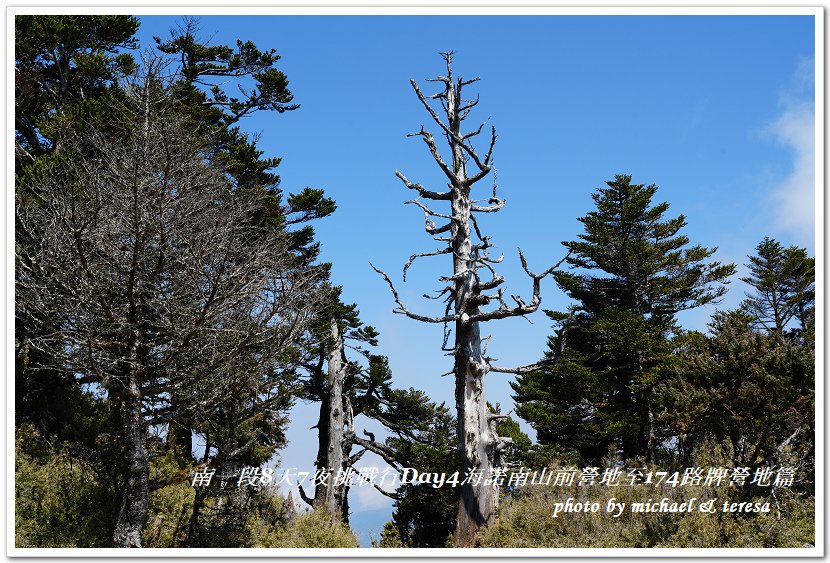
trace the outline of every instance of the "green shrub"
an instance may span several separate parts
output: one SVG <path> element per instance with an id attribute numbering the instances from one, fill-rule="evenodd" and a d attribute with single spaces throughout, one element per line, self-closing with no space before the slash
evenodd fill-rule
<path id="1" fill-rule="evenodd" d="M 15 445 L 15 546 L 21 548 L 111 547 L 112 526 L 117 508 L 112 495 L 100 482 L 92 467 L 84 461 L 73 456 L 67 448 L 56 448 L 49 444 L 32 426 L 24 425 L 17 429 Z"/>
<path id="2" fill-rule="evenodd" d="M 688 486 L 673 488 L 664 484 L 659 489 L 652 486 L 586 487 L 524 487 L 518 497 L 508 497 L 503 501 L 500 513 L 495 524 L 481 531 L 477 539 L 479 546 L 486 547 L 619 548 L 662 547 L 704 548 L 709 547 L 802 547 L 814 544 L 814 499 L 786 489 L 779 489 L 774 496 L 752 499 L 756 501 L 770 501 L 770 513 L 750 514 L 725 513 L 720 510 L 724 500 L 744 500 L 737 498 L 739 491 L 728 486 L 709 488 Z M 717 497 L 714 513 L 702 513 L 696 510 L 689 513 L 631 513 L 632 503 L 668 498 L 670 503 L 686 501 L 693 497 L 697 498 L 697 506 L 702 500 Z M 595 513 L 560 513 L 557 518 L 552 517 L 554 502 L 565 502 L 568 496 L 579 502 L 589 499 L 600 504 L 600 511 Z M 625 512 L 617 519 L 606 513 L 606 504 L 611 497 L 626 504 Z"/>
<path id="3" fill-rule="evenodd" d="M 260 526 L 251 526 L 253 547 L 282 548 L 355 548 L 359 546 L 356 536 L 348 526 L 321 510 L 316 510 L 305 514 L 297 516 L 293 529 L 281 524 L 270 529 L 264 529 Z"/>

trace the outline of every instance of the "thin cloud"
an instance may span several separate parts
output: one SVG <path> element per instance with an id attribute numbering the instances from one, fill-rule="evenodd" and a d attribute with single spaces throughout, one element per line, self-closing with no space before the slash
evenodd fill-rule
<path id="1" fill-rule="evenodd" d="M 367 484 L 363 486 L 354 486 L 349 489 L 349 499 L 350 503 L 354 508 L 356 513 L 357 512 L 377 509 L 391 507 L 393 500 L 377 491 L 371 486 Z"/>
<path id="2" fill-rule="evenodd" d="M 776 228 L 790 233 L 802 246 L 812 246 L 815 229 L 815 127 L 814 104 L 812 95 L 814 80 L 814 62 L 805 60 L 800 63 L 791 83 L 781 95 L 782 113 L 766 128 L 766 132 L 780 144 L 791 149 L 793 154 L 792 169 L 788 175 L 775 184 L 772 192 L 771 201 L 774 207 L 773 214 Z"/>

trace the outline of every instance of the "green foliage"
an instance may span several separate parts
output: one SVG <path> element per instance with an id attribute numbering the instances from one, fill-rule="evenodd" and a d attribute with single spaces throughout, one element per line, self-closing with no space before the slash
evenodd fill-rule
<path id="1" fill-rule="evenodd" d="M 755 514 L 725 513 L 721 511 L 723 502 L 732 498 L 734 490 L 725 485 L 718 488 L 688 486 L 673 488 L 664 484 L 658 488 L 648 486 L 592 487 L 528 487 L 526 494 L 505 500 L 497 523 L 479 533 L 478 546 L 493 548 L 519 547 L 578 548 L 717 547 L 802 547 L 815 542 L 814 499 L 803 497 L 795 492 L 779 489 L 775 498 L 755 497 L 754 502 L 770 501 L 771 512 Z M 698 507 L 701 501 L 716 498 L 715 507 L 718 511 L 712 514 L 695 511 L 690 513 L 631 513 L 632 502 L 659 501 L 664 498 L 680 503 L 695 498 Z M 587 500 L 600 503 L 600 511 L 595 513 L 561 513 L 552 518 L 554 502 L 564 502 L 569 496 L 577 503 Z M 611 497 L 626 504 L 626 510 L 618 519 L 606 513 L 606 504 Z"/>
<path id="2" fill-rule="evenodd" d="M 172 548 L 181 546 L 194 498 L 195 491 L 190 482 L 192 468 L 181 469 L 179 461 L 173 452 L 169 452 L 153 460 L 150 469 L 150 482 L 163 483 L 165 485 L 151 491 L 149 499 L 148 521 L 142 536 L 143 545 L 147 547 Z"/>
<path id="3" fill-rule="evenodd" d="M 73 455 L 68 447 L 54 448 L 33 426 L 24 424 L 16 428 L 15 456 L 15 547 L 111 547 L 111 522 L 118 509 L 110 492 L 100 480 L 95 470 L 87 462 Z"/>
<path id="4" fill-rule="evenodd" d="M 92 113 L 107 112 L 107 105 L 99 102 L 112 94 L 112 86 L 120 78 L 136 70 L 132 55 L 120 51 L 136 47 L 135 33 L 139 24 L 138 19 L 132 16 L 94 15 L 17 15 L 15 19 L 15 100 L 16 164 L 17 172 L 54 148 L 56 140 L 55 131 L 61 129 L 60 121 L 81 124 L 83 117 Z"/>
<path id="5" fill-rule="evenodd" d="M 321 510 L 315 510 L 302 515 L 297 515 L 294 528 L 289 528 L 283 524 L 269 529 L 259 526 L 252 529 L 251 547 L 278 548 L 355 548 L 359 546 L 357 539 L 349 527 L 330 515 Z"/>
<path id="6" fill-rule="evenodd" d="M 156 48 L 179 63 L 179 77 L 172 87 L 173 96 L 179 101 L 182 112 L 191 116 L 215 141 L 214 161 L 227 171 L 239 187 L 263 189 L 279 197 L 279 178 L 273 171 L 281 161 L 277 158 L 262 158 L 263 152 L 257 148 L 257 141 L 244 133 L 235 124 L 244 117 L 263 110 L 281 113 L 297 109 L 299 105 L 292 103 L 293 95 L 288 88 L 288 78 L 275 67 L 280 58 L 274 49 L 262 52 L 250 41 L 237 40 L 235 47 L 224 45 L 211 45 L 198 37 L 199 29 L 197 20 L 188 18 L 165 40 L 155 36 Z M 280 212 L 267 218 L 275 220 L 286 213 L 278 204 Z M 331 200 L 326 200 L 324 207 L 332 211 Z M 229 92 L 241 92 L 240 97 Z"/>
<path id="7" fill-rule="evenodd" d="M 797 466 L 808 473 L 812 470 L 813 457 L 814 399 L 814 354 L 810 348 L 791 341 L 781 341 L 774 336 L 756 332 L 751 326 L 753 318 L 742 311 L 716 313 L 711 324 L 712 337 L 696 334 L 685 339 L 679 353 L 676 372 L 658 391 L 664 409 L 662 418 L 673 430 L 687 458 L 699 455 L 696 450 L 708 450 L 733 465 L 752 467 L 766 463 Z M 711 441 L 720 446 L 713 448 L 706 445 Z"/>
<path id="8" fill-rule="evenodd" d="M 397 530 L 393 522 L 390 521 L 385 523 L 385 524 L 378 539 L 372 538 L 372 547 L 377 548 L 403 548 L 407 546 L 401 541 Z"/>
<path id="9" fill-rule="evenodd" d="M 549 338 L 547 355 L 551 367 L 520 376 L 513 386 L 518 413 L 536 429 L 540 442 L 564 452 L 578 453 L 584 460 L 597 461 L 613 445 L 626 458 L 654 459 L 659 445 L 653 424 L 653 387 L 667 376 L 672 359 L 672 337 L 679 332 L 674 319 L 675 313 L 715 301 L 724 294 L 726 279 L 735 272 L 735 266 L 706 261 L 715 251 L 701 246 L 689 246 L 689 238 L 678 233 L 686 224 L 684 215 L 664 220 L 669 204 L 651 205 L 657 186 L 633 184 L 630 176 L 619 175 L 593 194 L 596 210 L 579 219 L 586 229 L 577 241 L 563 242 L 570 252 L 566 261 L 572 269 L 553 273 L 558 284 L 576 303 L 568 312 L 547 312 L 558 325 L 555 337 Z"/>
<path id="10" fill-rule="evenodd" d="M 741 279 L 753 287 L 754 291 L 741 305 L 753 318 L 755 325 L 782 338 L 791 320 L 796 319 L 801 323 L 799 329 L 793 331 L 793 336 L 799 336 L 806 342 L 810 342 L 814 339 L 815 307 L 815 259 L 808 256 L 806 249 L 793 246 L 786 248 L 773 239 L 766 237 L 756 246 L 757 255 L 749 256 L 749 265 L 750 275 Z"/>
<path id="11" fill-rule="evenodd" d="M 427 484 L 404 484 L 397 489 L 392 522 L 385 529 L 384 546 L 399 544 L 411 547 L 446 547 L 455 528 L 458 508 L 458 489 L 451 487 L 435 488 Z M 386 444 L 391 447 L 402 466 L 415 468 L 420 472 L 435 472 L 450 475 L 458 469 L 456 449 L 456 420 L 443 405 L 433 405 L 434 413 L 424 420 L 429 422 L 428 428 L 420 433 L 416 441 L 405 436 L 387 439 Z"/>

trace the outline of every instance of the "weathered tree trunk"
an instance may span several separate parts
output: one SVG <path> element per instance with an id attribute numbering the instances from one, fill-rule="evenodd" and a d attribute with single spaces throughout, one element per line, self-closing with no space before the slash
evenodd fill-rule
<path id="1" fill-rule="evenodd" d="M 288 494 L 284 502 L 282 513 L 282 518 L 286 525 L 289 529 L 293 528 L 295 524 L 295 510 L 293 498 L 291 490 L 289 490 Z"/>
<path id="2" fill-rule="evenodd" d="M 505 280 L 492 267 L 502 260 L 489 257 L 490 237 L 482 235 L 474 214 L 498 212 L 506 203 L 496 195 L 496 183 L 494 177 L 491 197 L 472 200 L 470 189 L 492 171 L 492 153 L 496 138 L 495 128 L 491 128 L 489 148 L 482 159 L 470 140 L 480 134 L 485 124 L 465 134 L 461 130 L 461 124 L 479 100 L 462 100 L 461 88 L 478 80 L 454 79 L 451 66 L 453 53 L 441 53 L 447 64 L 447 75 L 436 77 L 431 81 L 443 83 L 443 90 L 427 98 L 441 102 L 444 120 L 430 104 L 413 79 L 411 83 L 418 97 L 446 138 L 452 154 L 452 162 L 448 165 L 443 159 L 432 134 L 423 128 L 409 136 L 420 136 L 428 147 L 433 158 L 449 181 L 450 191 L 436 192 L 410 181 L 400 172 L 395 173 L 405 185 L 426 200 L 451 202 L 451 215 L 433 211 L 419 199 L 406 202 L 419 206 L 425 213 L 426 231 L 445 246 L 433 252 L 413 255 L 404 267 L 404 282 L 407 270 L 417 258 L 451 253 L 453 257 L 453 276 L 440 278 L 449 284 L 438 295 L 448 294 L 448 307 L 443 317 L 432 317 L 414 313 L 403 304 L 389 276 L 381 270 L 374 268 L 388 283 L 398 306 L 395 311 L 419 321 L 444 324 L 453 323 L 455 330 L 454 348 L 450 349 L 454 356 L 455 391 L 458 427 L 458 451 L 462 473 L 473 472 L 478 476 L 461 487 L 455 541 L 459 547 L 473 546 L 478 529 L 494 522 L 498 507 L 498 488 L 485 484 L 492 474 L 497 454 L 510 440 L 497 436 L 496 423 L 504 415 L 490 414 L 485 395 L 485 378 L 488 372 L 521 373 L 540 368 L 539 364 L 517 368 L 494 367 L 483 351 L 480 324 L 488 321 L 530 314 L 540 306 L 540 281 L 559 264 L 538 275 L 531 273 L 521 252 L 519 254 L 524 270 L 533 279 L 533 297 L 529 303 L 514 295 L 515 307 L 509 307 L 503 299 L 504 289 L 498 289 Z M 496 310 L 483 310 L 484 305 L 498 303 Z M 466 165 L 471 162 L 476 166 L 469 177 Z M 434 223 L 434 217 L 448 221 L 440 227 Z"/>
<path id="3" fill-rule="evenodd" d="M 327 393 L 324 393 L 320 402 L 319 416 L 317 425 L 318 435 L 318 450 L 315 465 L 318 470 L 327 469 L 328 467 L 329 424 L 330 412 L 330 401 Z M 326 487 L 324 484 L 315 485 L 314 496 L 310 503 L 314 507 L 325 505 Z M 303 490 L 300 495 L 303 496 Z"/>
<path id="4" fill-rule="evenodd" d="M 486 400 L 485 387 L 486 364 L 481 356 L 481 342 L 477 323 L 464 327 L 459 320 L 457 324 L 457 349 L 455 366 L 456 374 L 461 376 L 456 378 L 456 403 L 459 443 L 458 448 L 464 470 L 480 472 L 484 479 L 489 478 L 494 464 L 494 444 L 498 436 L 491 435 L 489 421 L 490 415 Z M 467 483 L 461 487 L 455 539 L 457 545 L 463 547 L 472 546 L 476 534 L 481 527 L 493 524 L 498 506 L 498 489 L 488 484 L 477 484 Z"/>
<path id="5" fill-rule="evenodd" d="M 453 184 L 451 206 L 452 211 L 451 244 L 453 249 L 455 310 L 460 313 L 455 323 L 455 354 L 454 371 L 456 383 L 456 402 L 458 433 L 458 450 L 463 469 L 478 472 L 486 479 L 493 469 L 493 446 L 496 437 L 490 435 L 485 386 L 488 364 L 483 357 L 479 322 L 470 320 L 480 312 L 476 300 L 477 292 L 475 274 L 477 267 L 472 253 L 473 245 L 471 229 L 471 202 L 463 148 L 454 138 L 460 138 L 460 122 L 457 97 L 461 88 L 454 88 L 451 81 L 446 91 L 446 101 L 453 161 Z M 493 524 L 498 506 L 498 489 L 488 485 L 467 483 L 461 487 L 455 541 L 458 546 L 471 546 L 480 527 Z"/>
<path id="6" fill-rule="evenodd" d="M 342 510 L 345 487 L 335 485 L 334 481 L 338 471 L 344 467 L 344 413 L 343 390 L 345 372 L 343 342 L 336 320 L 332 319 L 331 324 L 331 341 L 328 358 L 328 369 L 329 409 L 327 455 L 326 464 L 331 474 L 330 486 L 325 488 L 324 508 L 331 514 L 338 515 Z"/>
<path id="7" fill-rule="evenodd" d="M 113 536 L 114 545 L 118 547 L 141 547 L 141 533 L 147 518 L 149 499 L 149 460 L 147 448 L 147 432 L 142 413 L 141 394 L 137 373 L 137 347 L 134 342 L 130 348 L 129 359 L 121 395 L 121 421 L 126 459 L 126 479 L 122 502 Z"/>
<path id="8" fill-rule="evenodd" d="M 323 509 L 345 522 L 349 521 L 346 500 L 346 486 L 334 484 L 338 471 L 344 468 L 347 447 L 345 431 L 348 415 L 345 411 L 343 390 L 346 373 L 343 338 L 339 331 L 337 321 L 332 318 L 328 345 L 326 350 L 327 378 L 320 406 L 319 419 L 316 426 L 318 430 L 318 450 L 316 464 L 318 470 L 326 469 L 331 473 L 328 484 L 321 483 L 316 485 L 313 499 L 309 499 L 301 487 L 299 491 L 302 499 L 315 508 Z"/>

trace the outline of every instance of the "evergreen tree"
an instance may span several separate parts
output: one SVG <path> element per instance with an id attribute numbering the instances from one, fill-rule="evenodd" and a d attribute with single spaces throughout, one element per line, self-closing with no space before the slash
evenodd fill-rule
<path id="1" fill-rule="evenodd" d="M 60 130 L 73 124 L 78 125 L 91 115 L 112 111 L 105 101 L 117 93 L 116 81 L 135 69 L 135 61 L 131 54 L 122 51 L 137 47 L 134 35 L 138 28 L 138 19 L 132 16 L 102 15 L 17 15 L 15 19 L 15 121 L 16 173 L 21 174 L 24 168 L 58 147 Z"/>
<path id="2" fill-rule="evenodd" d="M 19 198 L 28 195 L 27 182 L 52 155 L 60 150 L 60 140 L 67 129 L 83 127 L 86 123 L 116 118 L 113 101 L 122 97 L 116 83 L 135 68 L 135 60 L 127 51 L 135 46 L 134 34 L 138 27 L 138 19 L 131 16 L 87 15 L 17 15 L 15 19 L 15 155 L 16 191 Z M 82 392 L 74 374 L 55 365 L 51 358 L 62 353 L 43 346 L 43 337 L 57 330 L 56 319 L 40 317 L 36 322 L 17 299 L 15 309 L 15 327 L 16 393 L 15 414 L 16 424 L 31 423 L 46 436 L 59 442 L 68 440 L 90 452 L 101 453 L 101 448 L 94 443 L 94 437 L 108 431 L 100 416 L 100 406 L 95 398 Z M 33 266 L 27 261 L 28 249 L 36 242 L 17 223 L 15 231 L 16 255 L 16 277 L 22 268 Z M 40 347 L 32 344 L 40 340 Z M 93 466 L 101 466 L 100 459 Z"/>
<path id="3" fill-rule="evenodd" d="M 165 55 L 173 66 L 169 89 L 179 111 L 188 116 L 211 143 L 207 158 L 225 171 L 236 193 L 253 192 L 260 200 L 259 210 L 252 220 L 269 228 L 262 236 L 285 240 L 294 267 L 298 269 L 318 268 L 321 280 L 327 275 L 328 265 L 315 263 L 321 247 L 314 239 L 314 230 L 309 221 L 327 216 L 335 210 L 335 203 L 320 189 L 306 188 L 298 193 L 285 195 L 280 188 L 280 179 L 275 170 L 282 159 L 267 156 L 257 147 L 257 138 L 246 133 L 237 124 L 244 118 L 262 110 L 283 113 L 298 108 L 288 87 L 288 79 L 276 66 L 280 58 L 274 49 L 261 51 L 252 42 L 238 40 L 235 46 L 211 44 L 199 37 L 199 25 L 196 19 L 186 17 L 167 39 L 154 38 L 158 50 Z M 187 461 L 192 450 L 192 432 L 201 432 L 179 396 L 174 394 L 171 399 L 170 420 L 167 444 Z M 222 417 L 213 416 L 204 421 L 215 429 Z M 244 418 L 226 421 L 227 431 L 238 425 Z M 254 86 L 248 89 L 242 85 L 242 80 L 253 80 Z M 224 409 L 223 413 L 239 413 L 241 409 Z"/>
<path id="4" fill-rule="evenodd" d="M 380 547 L 392 547 L 398 545 L 409 547 L 447 547 L 457 525 L 457 488 L 449 486 L 436 488 L 429 484 L 409 484 L 400 485 L 391 497 L 395 499 L 393 517 L 384 530 Z M 448 477 L 458 470 L 456 446 L 456 420 L 445 406 L 432 404 L 434 412 L 424 431 L 419 433 L 416 440 L 398 436 L 386 440 L 386 446 L 395 451 L 402 466 L 415 468 L 420 472 L 445 473 Z"/>
<path id="5" fill-rule="evenodd" d="M 673 429 L 682 462 L 688 464 L 704 455 L 715 463 L 733 467 L 783 466 L 796 467 L 800 486 L 810 488 L 814 456 L 814 354 L 807 346 L 753 329 L 753 317 L 742 310 L 715 313 L 710 324 L 710 336 L 694 333 L 684 337 L 674 375 L 659 390 L 663 410 L 662 419 Z"/>
<path id="6" fill-rule="evenodd" d="M 753 287 L 754 293 L 747 293 L 748 299 L 741 304 L 747 312 L 754 317 L 754 324 L 779 338 L 784 338 L 786 329 L 794 319 L 799 321 L 800 327 L 792 332 L 793 335 L 800 335 L 806 340 L 812 340 L 814 328 L 815 274 L 815 259 L 808 256 L 806 250 L 795 246 L 785 247 L 773 239 L 766 237 L 756 246 L 756 255 L 748 256 L 750 275 L 740 279 Z"/>
<path id="7" fill-rule="evenodd" d="M 675 313 L 717 301 L 726 291 L 727 278 L 735 272 L 735 266 L 706 261 L 716 250 L 689 244 L 689 238 L 679 233 L 686 224 L 684 215 L 666 219 L 669 203 L 651 204 L 658 186 L 631 183 L 631 176 L 618 175 L 592 195 L 597 208 L 579 219 L 585 230 L 577 240 L 563 243 L 570 252 L 567 261 L 572 269 L 553 273 L 558 285 L 577 303 L 567 312 L 547 312 L 558 325 L 556 335 L 550 338 L 545 368 L 521 375 L 513 385 L 518 415 L 528 420 L 538 433 L 539 442 L 579 453 L 587 461 L 597 462 L 610 449 L 626 458 L 640 457 L 651 461 L 659 444 L 654 426 L 653 389 L 663 378 L 672 353 L 672 337 L 678 333 Z"/>
<path id="8" fill-rule="evenodd" d="M 16 250 L 16 422 L 33 422 L 46 439 L 67 443 L 74 456 L 80 453 L 116 506 L 101 508 L 119 519 L 118 543 L 136 545 L 146 510 L 147 492 L 169 485 L 180 473 L 159 480 L 147 475 L 146 457 L 159 456 L 163 437 L 182 469 L 194 466 L 192 434 L 200 435 L 207 444 L 199 459 L 221 470 L 266 462 L 284 442 L 285 412 L 291 403 L 299 334 L 315 314 L 328 267 L 315 263 L 320 250 L 308 221 L 332 213 L 335 204 L 317 188 L 284 197 L 274 170 L 280 159 L 265 157 L 253 138 L 239 129 L 238 120 L 259 110 L 283 112 L 294 109 L 286 77 L 274 67 L 279 58 L 273 51 L 260 52 L 251 42 L 238 42 L 236 48 L 208 45 L 185 33 L 179 43 L 157 43 L 167 61 L 145 55 L 141 71 L 124 49 L 134 48 L 138 18 L 126 16 L 18 16 L 16 20 Z M 122 342 L 92 339 L 84 344 L 66 346 L 65 337 L 74 331 L 106 332 L 115 323 L 127 331 L 132 321 L 116 316 L 80 327 L 77 319 L 94 317 L 95 307 L 120 304 L 120 255 L 94 269 L 92 280 L 77 276 L 61 285 L 58 280 L 78 273 L 74 262 L 50 276 L 43 273 L 73 251 L 83 255 L 112 241 L 127 244 L 137 236 L 143 245 L 137 253 L 146 257 L 161 248 L 153 270 L 157 283 L 144 276 L 132 333 L 142 342 L 139 374 L 131 381 L 110 378 L 105 369 L 89 370 L 78 351 Z M 224 302 L 221 314 L 212 310 L 216 294 L 184 295 L 177 272 L 200 265 L 203 255 L 179 261 L 180 244 L 223 225 L 240 236 L 211 240 L 214 252 L 240 242 L 247 250 L 204 264 L 202 290 L 229 280 L 221 275 L 243 271 L 246 264 L 272 257 L 262 274 L 279 269 L 283 284 L 295 283 L 293 297 L 277 303 L 283 290 L 275 283 L 260 294 L 260 302 Z M 141 190 L 126 204 L 121 198 L 124 179 L 173 184 L 195 160 L 218 175 L 204 186 L 222 185 L 222 196 L 202 201 L 202 214 L 253 206 L 252 213 L 230 213 L 215 224 L 190 225 L 169 238 L 164 228 L 190 216 L 170 217 L 170 210 L 145 205 L 151 194 Z M 53 239 L 67 232 L 48 226 L 67 201 L 78 202 L 82 212 L 95 203 L 111 209 L 105 220 L 87 224 L 81 214 L 66 221 L 79 227 L 75 245 L 62 240 L 59 253 L 51 255 Z M 269 313 L 298 318 L 294 333 L 277 343 L 248 333 Z M 145 146 L 124 156 L 124 148 L 141 136 L 139 129 L 157 133 L 161 112 L 170 125 L 165 145 Z M 199 544 L 199 498 L 192 503 L 188 542 Z M 157 192 L 159 206 L 180 193 L 195 194 L 166 184 Z M 105 188 L 99 182 L 133 162 L 137 171 L 117 177 Z M 159 172 L 181 146 L 194 147 L 186 157 Z M 222 89 L 235 89 L 244 78 L 257 86 L 233 97 Z M 211 354 L 200 353 L 204 331 L 214 330 Z M 137 225 L 119 219 L 132 207 L 143 209 Z M 180 316 L 158 314 L 158 302 L 176 308 Z M 135 113 L 136 99 L 150 100 L 143 118 Z M 108 235 L 82 246 L 89 231 Z M 172 334 L 193 322 L 196 326 L 190 335 Z M 104 358 L 112 358 L 119 350 L 106 348 Z M 95 200 L 107 188 L 110 199 Z M 124 392 L 120 383 L 138 383 Z M 192 136 L 191 146 L 177 136 Z M 85 187 L 72 192 L 69 182 Z M 278 328 L 273 322 L 261 336 Z"/>

